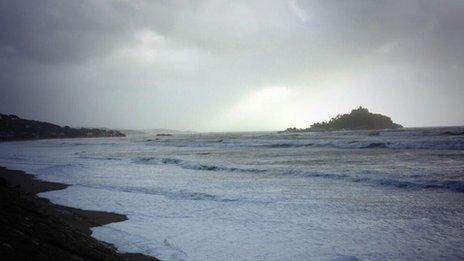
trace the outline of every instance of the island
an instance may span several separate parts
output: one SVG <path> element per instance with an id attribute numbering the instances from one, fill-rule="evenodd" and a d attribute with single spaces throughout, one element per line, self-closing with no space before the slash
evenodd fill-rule
<path id="1" fill-rule="evenodd" d="M 31 120 L 23 119 L 15 115 L 0 114 L 0 141 L 13 141 L 18 140 L 41 139 L 64 138 L 112 137 L 123 137 L 126 135 L 119 131 L 107 129 L 93 128 L 73 128 L 66 126 L 62 127 L 51 123 Z"/>
<path id="2" fill-rule="evenodd" d="M 393 129 L 399 129 L 404 127 L 399 124 L 393 122 L 390 117 L 380 114 L 372 113 L 366 108 L 360 107 L 352 110 L 350 114 L 338 115 L 327 122 L 314 123 L 308 128 L 303 129 L 293 128 L 289 128 L 284 131 L 287 132 L 306 132 L 329 131 L 352 130 L 370 130 Z"/>

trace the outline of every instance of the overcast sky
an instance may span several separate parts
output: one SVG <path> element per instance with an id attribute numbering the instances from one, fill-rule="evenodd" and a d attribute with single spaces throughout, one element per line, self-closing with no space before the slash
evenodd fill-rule
<path id="1" fill-rule="evenodd" d="M 142 129 L 157 128 L 208 131 L 280 130 L 291 126 L 305 127 L 362 105 L 373 111 L 391 116 L 394 121 L 407 126 L 464 125 L 464 0 L 384 1 L 380 0 L 260 1 L 213 1 L 75 0 L 0 0 L 0 112 L 17 114 L 23 117 L 56 122 L 62 125 Z"/>

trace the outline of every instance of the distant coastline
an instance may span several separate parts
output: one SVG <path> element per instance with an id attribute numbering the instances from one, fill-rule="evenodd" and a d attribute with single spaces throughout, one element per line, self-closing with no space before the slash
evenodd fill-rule
<path id="1" fill-rule="evenodd" d="M 44 139 L 67 138 L 86 138 L 109 137 L 122 137 L 126 136 L 122 132 L 115 130 L 96 128 L 72 128 L 68 126 L 62 127 L 58 125 L 46 122 L 42 122 L 33 120 L 23 119 L 15 115 L 0 114 L 0 141 L 14 141 L 23 140 Z"/>

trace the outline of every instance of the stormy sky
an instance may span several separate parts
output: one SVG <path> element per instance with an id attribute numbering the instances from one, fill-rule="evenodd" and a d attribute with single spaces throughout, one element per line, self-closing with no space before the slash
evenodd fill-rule
<path id="1" fill-rule="evenodd" d="M 207 1 L 83 0 L 0 0 L 0 112 L 17 114 L 23 117 L 56 122 L 63 125 L 138 129 L 161 128 L 208 131 L 280 130 L 291 126 L 306 127 L 316 121 L 324 120 L 362 105 L 373 111 L 391 116 L 394 121 L 407 126 L 464 125 L 464 0 L 418 0 L 384 1 L 356 0 L 272 1 L 268 0 L 226 1 L 217 0 Z"/>

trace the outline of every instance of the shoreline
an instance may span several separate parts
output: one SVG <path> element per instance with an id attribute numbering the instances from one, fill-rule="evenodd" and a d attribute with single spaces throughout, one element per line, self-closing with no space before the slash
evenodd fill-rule
<path id="1" fill-rule="evenodd" d="M 115 213 L 98 211 L 90 211 L 53 204 L 47 199 L 35 195 L 42 192 L 65 189 L 70 185 L 60 183 L 37 180 L 35 176 L 19 170 L 11 170 L 0 166 L 0 207 L 1 211 L 0 220 L 1 229 L 0 238 L 0 254 L 8 260 L 26 258 L 32 259 L 63 260 L 128 260 L 132 261 L 159 260 L 155 258 L 139 253 L 119 253 L 113 245 L 91 237 L 91 228 L 115 222 L 127 221 L 127 216 Z"/>

